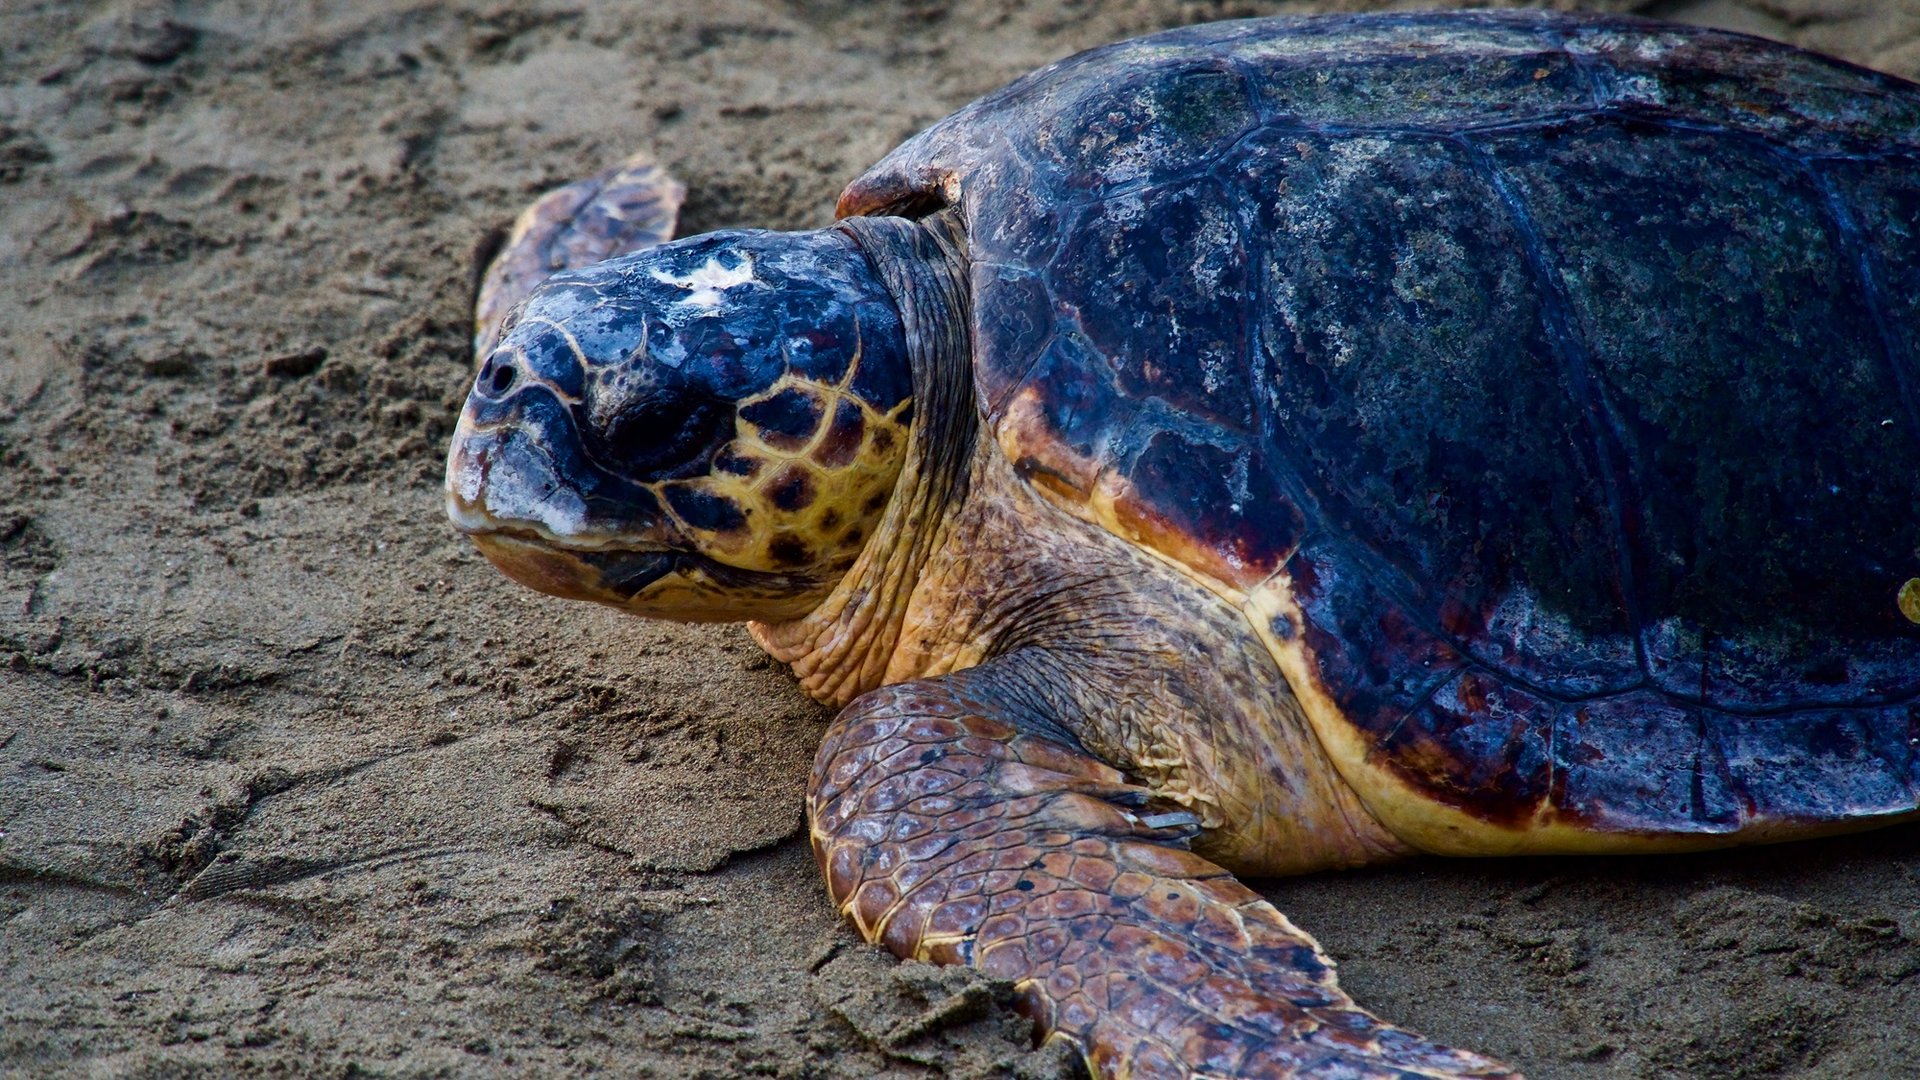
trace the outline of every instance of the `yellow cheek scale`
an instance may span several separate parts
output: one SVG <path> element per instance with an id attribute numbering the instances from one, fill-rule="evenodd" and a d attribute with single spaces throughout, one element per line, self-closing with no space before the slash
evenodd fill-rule
<path id="1" fill-rule="evenodd" d="M 908 433 L 910 397 L 882 412 L 851 389 L 863 355 L 859 338 L 842 378 L 824 382 L 790 370 L 760 393 L 742 400 L 736 418 L 736 435 L 726 453 L 749 462 L 744 475 L 723 471 L 647 484 L 690 547 L 715 560 L 740 569 L 771 572 L 789 572 L 850 563 L 866 539 L 869 524 L 891 492 L 899 474 Z M 802 394 L 816 406 L 820 421 L 804 443 L 766 431 L 746 418 L 752 406 L 788 393 Z M 667 494 L 674 489 L 693 490 L 725 501 L 739 511 L 741 525 L 727 530 L 695 527 L 674 511 Z M 835 431 L 835 420 L 844 405 L 859 411 L 858 444 L 849 451 Z"/>

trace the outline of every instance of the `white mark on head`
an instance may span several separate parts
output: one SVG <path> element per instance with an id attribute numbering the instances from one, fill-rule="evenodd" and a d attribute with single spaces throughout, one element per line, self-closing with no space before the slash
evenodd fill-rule
<path id="1" fill-rule="evenodd" d="M 675 274 L 660 270 L 650 272 L 656 280 L 688 291 L 688 295 L 676 303 L 707 309 L 718 307 L 725 291 L 731 288 L 756 281 L 751 258 L 742 253 L 738 266 L 729 267 L 724 265 L 712 256 L 701 266 L 685 274 Z"/>

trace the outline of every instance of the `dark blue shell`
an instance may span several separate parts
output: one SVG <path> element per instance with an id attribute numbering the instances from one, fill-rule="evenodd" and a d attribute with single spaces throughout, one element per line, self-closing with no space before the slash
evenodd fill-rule
<path id="1" fill-rule="evenodd" d="M 1920 773 L 1920 632 L 1896 601 L 1920 569 L 1920 86 L 1755 38 L 1627 20 L 1491 13 L 1246 21 L 1188 28 L 1079 55 L 1013 84 L 908 142 L 847 189 L 842 213 L 915 212 L 957 201 L 971 230 L 979 408 L 1022 474 L 1071 505 L 1110 506 L 1109 525 L 1242 590 L 1285 572 L 1305 616 L 1275 633 L 1304 636 L 1319 678 L 1383 764 L 1439 799 L 1491 820 L 1528 821 L 1542 809 L 1599 827 L 1715 833 L 1758 820 L 1818 821 L 1913 810 Z"/>

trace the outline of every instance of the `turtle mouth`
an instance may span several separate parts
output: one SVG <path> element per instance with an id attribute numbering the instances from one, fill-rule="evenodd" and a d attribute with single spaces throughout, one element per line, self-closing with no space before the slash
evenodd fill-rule
<path id="1" fill-rule="evenodd" d="M 446 498 L 446 512 L 455 529 L 471 538 L 484 556 L 511 579 L 549 595 L 623 604 L 678 568 L 683 554 L 665 545 L 615 535 L 557 534 L 547 521 L 531 516 L 502 519 L 495 516 L 478 491 L 467 492 L 450 480 Z M 456 443 L 449 475 L 459 477 L 464 447 Z M 488 457 L 478 456 L 484 485 Z"/>
<path id="2" fill-rule="evenodd" d="M 678 570 L 682 557 L 679 553 L 666 551 L 621 550 L 579 552 L 579 559 L 599 572 L 601 587 L 611 591 L 625 599 L 631 599 L 662 578 Z"/>
<path id="3" fill-rule="evenodd" d="M 635 546 L 584 546 L 559 542 L 532 529 L 498 527 L 466 530 L 484 557 L 510 578 L 537 591 L 566 598 L 625 604 L 679 568 L 688 555 L 661 547 Z"/>
<path id="4" fill-rule="evenodd" d="M 732 621 L 740 617 L 733 613 L 741 599 L 778 604 L 798 604 L 797 611 L 811 610 L 811 601 L 795 601 L 813 595 L 820 583 L 803 574 L 782 574 L 736 568 L 697 553 L 657 546 L 581 546 L 559 542 L 535 530 L 507 525 L 468 532 L 485 558 L 512 580 L 537 591 L 562 598 L 593 601 L 643 615 L 689 621 Z"/>

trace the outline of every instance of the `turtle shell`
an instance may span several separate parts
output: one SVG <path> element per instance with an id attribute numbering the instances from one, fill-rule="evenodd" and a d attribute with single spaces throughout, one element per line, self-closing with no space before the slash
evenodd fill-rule
<path id="1" fill-rule="evenodd" d="M 1594 836 L 1744 837 L 1913 811 L 1920 774 L 1920 139 L 1920 86 L 1757 38 L 1622 19 L 1511 12 L 1253 20 L 1186 28 L 1081 54 L 1020 80 L 910 140 L 847 189 L 842 215 L 960 209 L 970 234 L 978 410 L 1017 471 L 1058 504 L 1171 560 L 1246 607 L 1347 778 L 1396 831 L 1432 849 L 1463 852 L 1608 847 Z"/>

